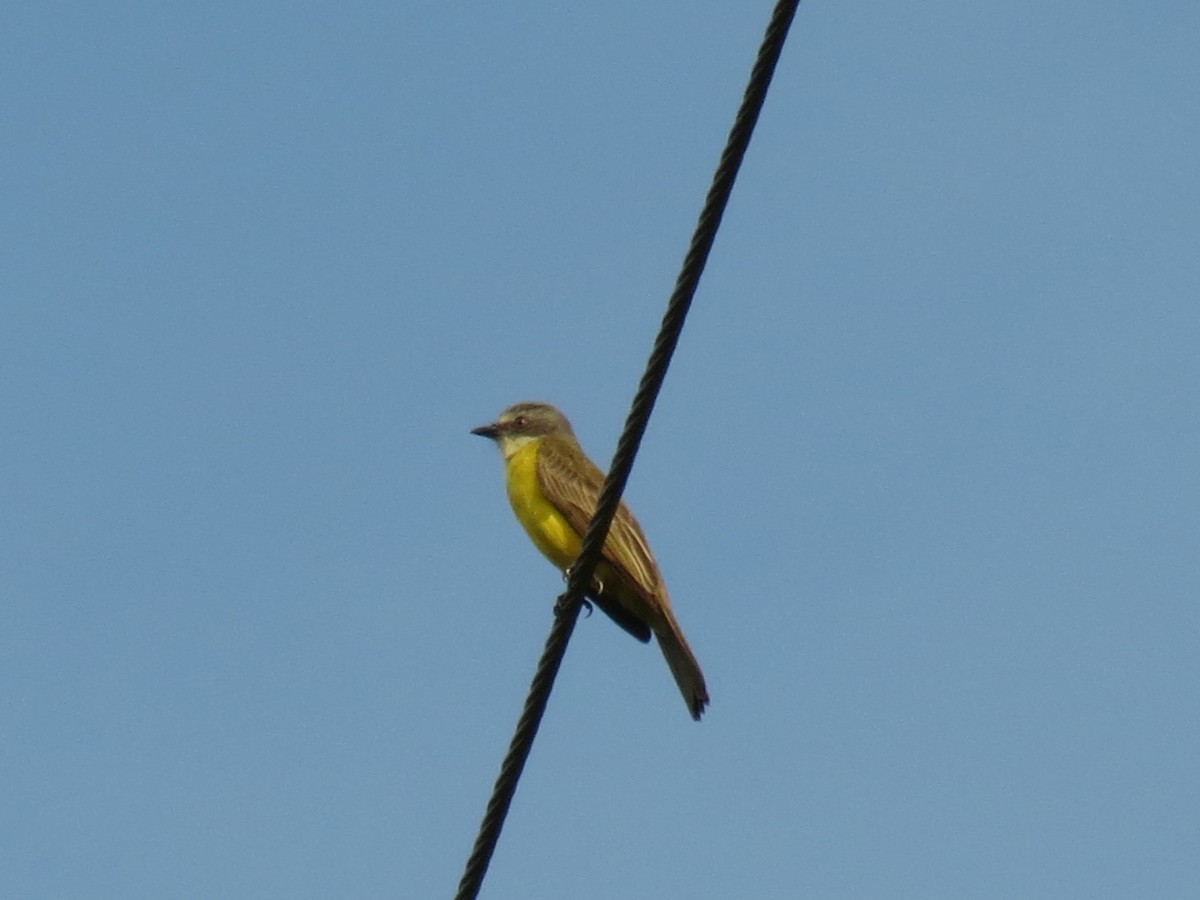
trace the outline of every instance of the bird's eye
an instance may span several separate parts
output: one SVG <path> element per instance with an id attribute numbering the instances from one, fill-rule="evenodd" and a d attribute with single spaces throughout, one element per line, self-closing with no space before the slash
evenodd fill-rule
<path id="1" fill-rule="evenodd" d="M 523 415 L 518 415 L 514 420 L 514 424 L 518 427 L 523 427 L 527 425 L 528 421 L 527 417 Z"/>

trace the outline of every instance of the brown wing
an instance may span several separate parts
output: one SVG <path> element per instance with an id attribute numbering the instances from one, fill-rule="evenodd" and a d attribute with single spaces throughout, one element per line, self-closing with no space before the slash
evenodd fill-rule
<path id="1" fill-rule="evenodd" d="M 620 625 L 643 642 L 649 640 L 649 630 L 653 629 L 664 656 L 693 718 L 699 720 L 710 699 L 703 674 L 671 610 L 662 578 L 644 535 L 629 509 L 622 502 L 613 520 L 602 554 L 605 561 L 616 570 L 623 584 L 606 588 L 602 594 L 590 593 L 600 607 Z M 599 469 L 586 458 L 576 445 L 558 438 L 543 438 L 538 452 L 537 475 L 543 494 L 558 510 L 578 534 L 583 535 L 594 512 L 604 479 Z"/>
<path id="2" fill-rule="evenodd" d="M 544 438 L 539 446 L 537 469 L 539 484 L 545 496 L 563 515 L 574 530 L 583 536 L 594 512 L 604 478 L 600 471 L 581 451 L 559 438 Z M 646 539 L 628 507 L 622 501 L 615 516 L 603 549 L 603 558 L 616 569 L 649 607 L 654 610 L 660 605 L 659 593 L 662 589 L 662 578 Z"/>

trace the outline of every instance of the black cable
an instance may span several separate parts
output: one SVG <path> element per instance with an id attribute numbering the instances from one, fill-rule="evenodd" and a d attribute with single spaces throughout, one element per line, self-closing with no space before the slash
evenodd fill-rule
<path id="1" fill-rule="evenodd" d="M 799 2 L 799 0 L 779 0 L 768 26 L 740 106 L 723 152 L 644 373 L 636 393 L 603 488 L 576 562 L 571 569 L 566 592 L 557 599 L 556 615 L 513 738 L 499 774 L 458 889 L 455 900 L 474 900 L 477 896 L 549 698 L 551 690 L 610 527 L 708 257 Z"/>

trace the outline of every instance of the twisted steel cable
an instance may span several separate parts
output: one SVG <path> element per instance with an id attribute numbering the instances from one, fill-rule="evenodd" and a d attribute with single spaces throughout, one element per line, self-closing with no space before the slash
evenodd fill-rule
<path id="1" fill-rule="evenodd" d="M 800 0 L 780 0 L 773 12 L 739 108 L 656 338 L 575 565 L 571 568 L 566 591 L 557 599 L 555 618 L 506 757 L 503 762 L 455 899 L 474 900 L 477 896 L 547 704 L 549 696 L 618 505 L 697 288 Z"/>

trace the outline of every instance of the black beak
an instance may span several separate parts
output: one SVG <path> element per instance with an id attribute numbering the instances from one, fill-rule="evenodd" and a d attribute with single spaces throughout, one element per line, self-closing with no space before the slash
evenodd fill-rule
<path id="1" fill-rule="evenodd" d="M 471 430 L 470 434 L 481 436 L 495 440 L 499 432 L 497 425 L 493 423 L 488 425 L 481 426 Z"/>

